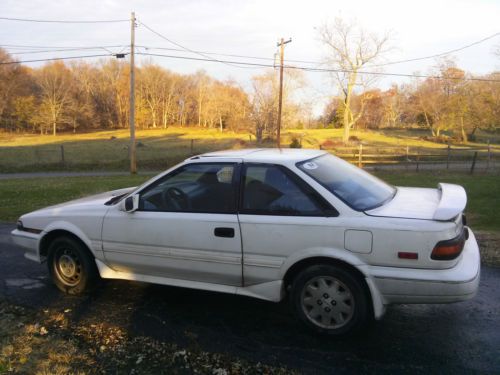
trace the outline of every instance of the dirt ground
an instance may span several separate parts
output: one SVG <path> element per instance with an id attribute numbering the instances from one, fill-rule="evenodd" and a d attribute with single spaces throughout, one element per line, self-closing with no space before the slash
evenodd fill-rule
<path id="1" fill-rule="evenodd" d="M 233 374 L 290 374 L 295 372 L 284 367 L 274 367 L 246 361 L 231 356 L 203 351 L 195 346 L 188 349 L 179 347 L 175 344 L 162 342 L 149 337 L 142 336 L 134 337 L 128 334 L 124 328 L 109 323 L 89 324 L 75 323 L 71 318 L 71 308 L 61 311 L 54 309 L 32 310 L 5 301 L 0 301 L 0 374 L 96 374 L 118 373 L 137 374 L 212 374 L 218 375 Z"/>

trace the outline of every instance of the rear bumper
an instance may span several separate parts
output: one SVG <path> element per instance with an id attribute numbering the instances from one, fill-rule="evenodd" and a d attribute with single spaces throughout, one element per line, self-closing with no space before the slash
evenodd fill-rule
<path id="1" fill-rule="evenodd" d="M 383 304 L 420 303 L 447 303 L 463 301 L 474 297 L 478 289 L 480 277 L 480 258 L 478 245 L 473 233 L 469 228 L 469 238 L 466 242 L 459 262 L 453 267 L 449 269 L 438 270 L 416 269 L 408 269 L 388 267 L 370 267 L 368 272 L 381 297 Z"/>
<path id="2" fill-rule="evenodd" d="M 18 230 L 17 228 L 11 232 L 11 237 L 14 243 L 19 246 L 23 248 L 25 252 L 24 256 L 28 259 L 41 263 L 41 260 L 38 249 L 40 248 L 38 246 L 41 235 Z"/>

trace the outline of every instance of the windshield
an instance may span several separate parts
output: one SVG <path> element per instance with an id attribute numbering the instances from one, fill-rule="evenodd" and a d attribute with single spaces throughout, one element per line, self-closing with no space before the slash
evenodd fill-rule
<path id="1" fill-rule="evenodd" d="M 297 163 L 297 167 L 302 171 L 311 177 L 339 198 L 352 208 L 358 211 L 365 211 L 382 205 L 393 197 L 396 191 L 394 187 L 391 186 L 361 169 L 339 158 L 329 154 L 325 154 L 316 158 Z"/>

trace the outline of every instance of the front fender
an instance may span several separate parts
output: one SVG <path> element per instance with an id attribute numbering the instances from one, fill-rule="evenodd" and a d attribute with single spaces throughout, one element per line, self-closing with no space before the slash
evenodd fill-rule
<path id="1" fill-rule="evenodd" d="M 43 244 L 43 239 L 52 232 L 58 230 L 66 231 L 79 238 L 88 248 L 97 259 L 102 259 L 103 257 L 102 245 L 100 240 L 93 240 L 77 226 L 67 221 L 60 220 L 58 221 L 52 222 L 43 230 L 42 235 L 38 244 L 39 247 L 38 250 L 40 254 L 42 242 Z"/>

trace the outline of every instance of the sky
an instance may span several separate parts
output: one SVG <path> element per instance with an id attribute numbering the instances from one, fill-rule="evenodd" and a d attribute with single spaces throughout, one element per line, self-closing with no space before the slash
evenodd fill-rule
<path id="1" fill-rule="evenodd" d="M 178 48 L 147 29 L 141 22 L 167 38 L 191 50 L 261 57 L 272 59 L 277 51 L 276 43 L 281 36 L 293 41 L 285 46 L 285 59 L 312 61 L 322 61 L 327 51 L 318 39 L 317 28 L 340 17 L 348 21 L 354 21 L 370 32 L 380 35 L 390 33 L 391 51 L 383 57 L 386 62 L 431 55 L 458 48 L 477 41 L 500 31 L 500 0 L 422 0 L 417 2 L 382 0 L 374 1 L 296 0 L 151 0 L 147 1 L 113 0 L 57 0 L 1 0 L 0 5 L 0 17 L 52 20 L 125 20 L 130 18 L 130 12 L 134 10 L 139 23 L 136 29 L 136 45 L 150 48 L 137 47 L 137 51 L 164 54 L 201 57 L 190 53 L 151 49 L 151 47 Z M 127 51 L 130 40 L 130 23 L 67 24 L 53 23 L 29 23 L 0 20 L 0 45 L 59 46 L 100 46 L 119 45 L 125 47 L 107 48 L 113 52 Z M 137 56 L 138 63 L 148 59 L 172 71 L 188 74 L 202 69 L 220 80 L 233 79 L 249 91 L 252 76 L 263 73 L 265 68 L 240 68 L 220 63 Z M 500 57 L 494 54 L 495 47 L 500 46 L 500 34 L 491 40 L 451 55 L 459 67 L 473 74 L 484 74 L 500 69 Z M 303 94 L 304 100 L 315 102 L 315 112 L 320 112 L 327 99 L 336 93 L 336 89 L 327 73 L 306 73 L 308 88 Z M 24 53 L 14 55 L 18 60 L 107 53 L 105 49 L 25 54 L 38 48 L 22 49 L 15 47 L 4 47 L 11 52 Z M 391 73 L 430 73 L 437 63 L 435 58 L 423 61 L 387 66 L 384 71 Z M 383 77 L 375 83 L 384 90 L 394 83 L 409 82 L 409 78 Z M 243 59 L 252 62 L 269 62 L 273 61 Z M 218 59 L 235 59 L 230 57 L 213 56 Z M 29 63 L 35 67 L 41 63 Z"/>

